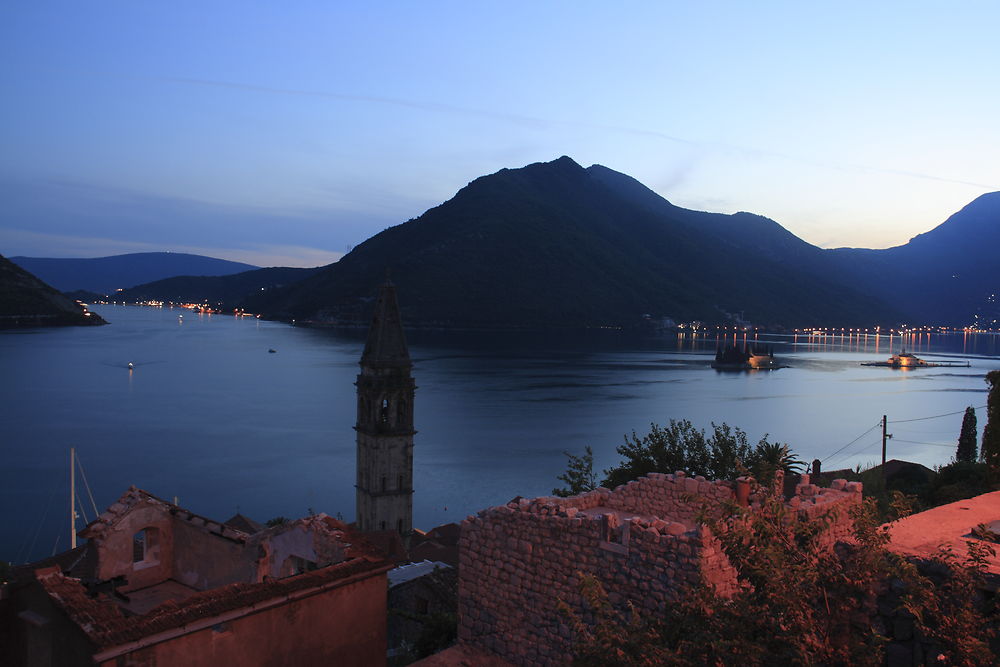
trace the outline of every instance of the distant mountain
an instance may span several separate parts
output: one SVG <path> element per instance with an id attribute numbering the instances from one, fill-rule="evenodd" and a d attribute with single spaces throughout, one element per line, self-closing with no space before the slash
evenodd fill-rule
<path id="1" fill-rule="evenodd" d="M 304 268 L 271 267 L 223 276 L 181 276 L 169 278 L 129 288 L 115 295 L 116 300 L 133 301 L 137 302 L 153 300 L 170 301 L 177 303 L 208 303 L 232 307 L 245 300 L 248 295 L 278 288 L 295 283 L 320 271 L 322 267 Z"/>
<path id="2" fill-rule="evenodd" d="M 107 324 L 97 313 L 92 313 L 4 257 L 0 256 L 0 328 Z"/>
<path id="3" fill-rule="evenodd" d="M 834 271 L 838 264 L 829 254 L 797 238 L 769 219 L 745 213 L 726 215 L 696 212 L 676 207 L 629 177 L 598 165 L 585 169 L 566 156 L 552 162 L 505 170 L 475 180 L 445 203 L 408 222 L 386 230 L 363 243 L 339 261 L 296 284 L 247 299 L 249 308 L 281 319 L 363 321 L 388 267 L 398 288 L 403 314 L 410 322 L 430 325 L 491 327 L 628 326 L 638 323 L 644 314 L 724 323 L 739 315 L 759 325 L 861 325 L 895 321 L 899 315 L 893 306 L 822 273 L 821 266 Z"/>
<path id="4" fill-rule="evenodd" d="M 176 276 L 216 276 L 232 274 L 260 268 L 253 265 L 186 253 L 159 252 L 155 253 L 137 253 L 86 259 L 66 258 L 13 257 L 9 259 L 60 291 L 84 290 L 101 294 L 110 294 L 117 290 Z"/>
<path id="5" fill-rule="evenodd" d="M 1000 191 L 979 197 L 932 230 L 917 236 L 904 245 L 882 250 L 840 249 L 829 251 L 837 260 L 841 269 L 839 275 L 845 284 L 867 291 L 896 306 L 911 324 L 946 324 L 963 325 L 979 323 L 989 325 L 998 317 L 996 296 L 1000 294 Z"/>

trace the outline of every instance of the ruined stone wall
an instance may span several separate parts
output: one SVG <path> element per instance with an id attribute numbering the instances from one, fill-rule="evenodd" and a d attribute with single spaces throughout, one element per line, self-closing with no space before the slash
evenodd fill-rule
<path id="1" fill-rule="evenodd" d="M 704 581 L 723 596 L 736 591 L 736 573 L 709 530 L 694 520 L 699 511 L 722 512 L 734 495 L 733 484 L 686 477 L 683 473 L 667 474 L 654 473 L 611 491 L 602 489 L 570 498 L 519 499 L 506 505 L 485 510 L 463 522 L 460 542 L 459 641 L 482 647 L 517 665 L 553 665 L 567 662 L 572 639 L 567 619 L 558 612 L 558 601 L 564 601 L 576 614 L 587 620 L 580 588 L 581 576 L 592 575 L 602 583 L 613 605 L 631 601 L 649 613 L 661 609 L 694 584 Z M 845 507 L 860 500 L 860 485 L 821 490 L 806 483 L 790 503 L 801 516 L 812 517 L 827 512 L 831 513 L 830 537 L 845 535 L 851 526 L 842 526 Z"/>

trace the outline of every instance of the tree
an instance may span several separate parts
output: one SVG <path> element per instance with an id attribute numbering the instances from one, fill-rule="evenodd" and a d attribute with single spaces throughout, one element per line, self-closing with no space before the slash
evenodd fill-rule
<path id="1" fill-rule="evenodd" d="M 974 408 L 970 406 L 966 408 L 962 423 L 955 459 L 959 461 L 972 462 L 977 460 L 977 421 Z"/>
<path id="2" fill-rule="evenodd" d="M 787 444 L 766 442 L 766 435 L 751 454 L 748 465 L 755 478 L 759 481 L 767 483 L 773 479 L 776 472 L 780 470 L 788 474 L 798 473 L 805 464 L 790 450 Z"/>
<path id="3" fill-rule="evenodd" d="M 989 467 L 995 471 L 1000 468 L 1000 370 L 994 370 L 986 375 L 986 382 L 990 385 L 990 389 L 987 401 L 987 422 L 983 433 L 981 453 L 982 459 Z"/>
<path id="4" fill-rule="evenodd" d="M 563 474 L 557 476 L 558 479 L 566 483 L 568 487 L 556 488 L 552 490 L 553 495 L 561 497 L 568 497 L 593 490 L 598 487 L 596 476 L 593 470 L 593 452 L 591 446 L 586 446 L 583 455 L 577 456 L 564 451 L 564 455 L 568 458 L 567 471 Z"/>
<path id="5" fill-rule="evenodd" d="M 612 605 L 596 578 L 585 579 L 580 591 L 589 609 L 586 620 L 565 605 L 560 606 L 574 634 L 574 665 L 772 665 L 885 664 L 884 649 L 892 637 L 893 623 L 879 621 L 881 613 L 913 623 L 913 633 L 931 640 L 947 665 L 994 665 L 989 642 L 997 633 L 980 604 L 984 562 L 991 545 L 972 543 L 968 559 L 962 561 L 947 552 L 930 567 L 923 568 L 888 549 L 889 529 L 876 514 L 875 502 L 868 498 L 853 513 L 855 542 L 830 549 L 823 544 L 823 519 L 804 520 L 789 512 L 780 494 L 761 488 L 761 506 L 752 510 L 733 506 L 731 518 L 706 521 L 735 570 L 741 586 L 731 598 L 721 598 L 704 582 L 685 592 L 664 609 L 646 615 L 637 604 Z M 895 495 L 894 509 L 901 514 L 907 510 L 900 494 Z"/>
<path id="6" fill-rule="evenodd" d="M 602 483 L 603 487 L 614 487 L 653 472 L 671 472 L 683 470 L 693 475 L 702 475 L 710 479 L 729 479 L 752 472 L 755 466 L 760 465 L 763 472 L 769 461 L 775 461 L 778 467 L 795 466 L 799 462 L 788 450 L 787 446 L 769 442 L 766 435 L 754 447 L 749 444 L 747 435 L 741 428 L 712 423 L 712 434 L 707 438 L 704 430 L 696 429 L 689 420 L 672 420 L 665 428 L 653 423 L 649 433 L 640 438 L 634 431 L 616 451 L 624 458 L 620 464 L 605 471 L 606 478 Z"/>

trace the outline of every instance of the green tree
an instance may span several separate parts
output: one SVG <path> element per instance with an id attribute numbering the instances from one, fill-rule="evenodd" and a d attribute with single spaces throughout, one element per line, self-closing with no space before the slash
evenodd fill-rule
<path id="1" fill-rule="evenodd" d="M 970 406 L 966 408 L 963 419 L 957 447 L 955 461 L 975 462 L 977 458 L 977 421 L 974 408 Z"/>
<path id="2" fill-rule="evenodd" d="M 741 428 L 712 423 L 711 436 L 693 426 L 689 420 L 671 420 L 665 428 L 653 423 L 648 434 L 641 437 L 635 432 L 625 438 L 625 443 L 617 448 L 617 453 L 623 457 L 621 463 L 605 471 L 606 479 L 601 483 L 607 487 L 614 487 L 653 472 L 671 472 L 682 470 L 694 475 L 702 475 L 710 479 L 729 479 L 753 471 L 754 466 L 760 464 L 762 472 L 771 460 L 780 467 L 797 465 L 798 461 L 788 450 L 787 446 L 769 442 L 766 435 L 754 446 L 750 445 L 746 434 Z"/>
<path id="3" fill-rule="evenodd" d="M 566 483 L 566 487 L 552 489 L 552 494 L 561 497 L 568 497 L 594 490 L 598 486 L 596 476 L 593 469 L 593 452 L 591 446 L 586 446 L 583 455 L 577 456 L 564 451 L 564 455 L 568 458 L 567 469 L 565 473 L 557 476 L 558 479 Z"/>
<path id="4" fill-rule="evenodd" d="M 981 453 L 982 459 L 993 471 L 1000 469 L 1000 370 L 993 370 L 986 375 L 986 382 L 990 385 L 990 389 L 987 401 L 987 422 L 983 433 Z"/>
<path id="5" fill-rule="evenodd" d="M 756 479 L 764 483 L 768 483 L 773 479 L 776 472 L 780 470 L 788 474 L 794 474 L 800 471 L 804 464 L 790 449 L 787 444 L 766 442 L 766 437 L 755 447 L 748 460 L 748 466 Z"/>

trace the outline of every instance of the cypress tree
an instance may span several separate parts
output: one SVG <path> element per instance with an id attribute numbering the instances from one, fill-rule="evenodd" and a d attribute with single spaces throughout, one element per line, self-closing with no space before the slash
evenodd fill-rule
<path id="1" fill-rule="evenodd" d="M 986 375 L 986 382 L 991 386 L 987 402 L 987 422 L 983 432 L 981 456 L 983 461 L 994 469 L 1000 468 L 1000 370 L 994 370 Z"/>
<path id="2" fill-rule="evenodd" d="M 963 419 L 956 454 L 956 461 L 961 461 L 974 462 L 977 457 L 977 421 L 974 408 L 970 406 L 966 410 Z"/>

